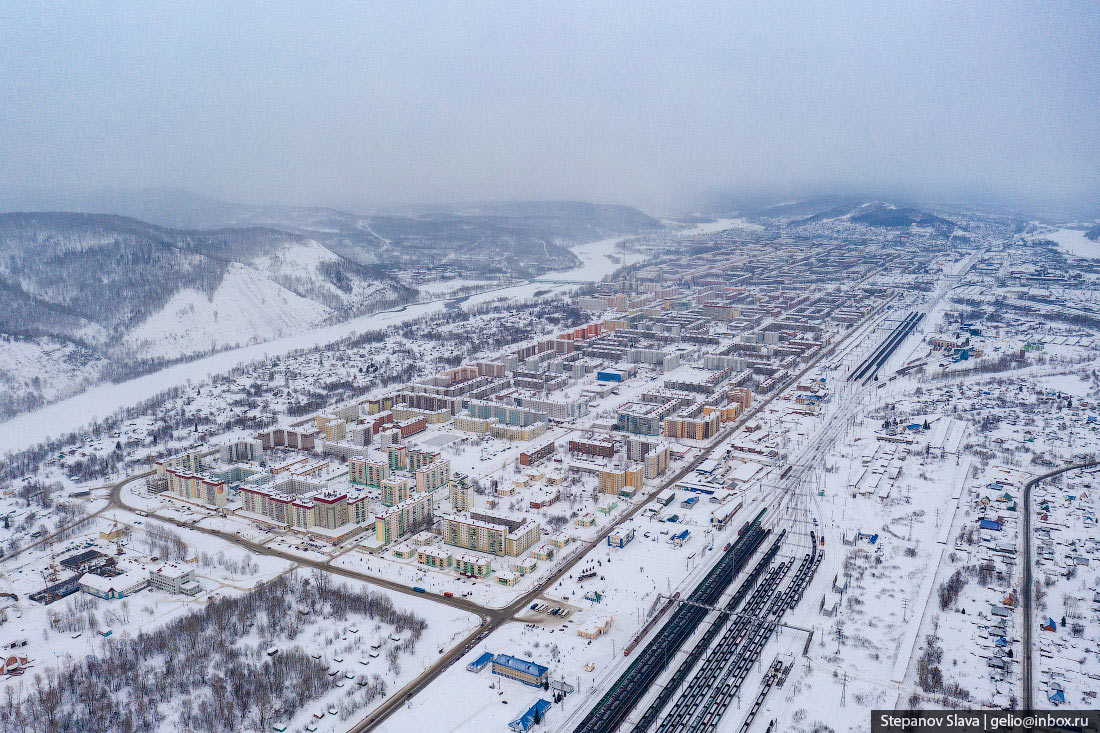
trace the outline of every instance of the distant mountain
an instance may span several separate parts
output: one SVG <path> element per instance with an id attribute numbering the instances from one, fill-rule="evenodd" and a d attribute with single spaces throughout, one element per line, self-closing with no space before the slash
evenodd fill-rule
<path id="1" fill-rule="evenodd" d="M 903 229 L 911 227 L 928 228 L 942 235 L 951 234 L 966 227 L 944 217 L 918 208 L 864 198 L 851 195 L 836 195 L 787 200 L 776 203 L 763 199 L 742 201 L 742 207 L 736 210 L 738 215 L 757 220 L 768 220 L 790 226 L 802 226 L 827 223 L 888 229 Z M 729 203 L 736 200 L 728 197 L 723 202 Z"/>
<path id="2" fill-rule="evenodd" d="M 101 211 L 125 214 L 175 228 L 267 227 L 292 232 L 314 240 L 350 261 L 390 269 L 452 265 L 483 275 L 531 276 L 580 264 L 568 247 L 576 244 L 617 235 L 640 233 L 661 227 L 658 221 L 631 207 L 573 202 L 508 202 L 459 205 L 405 207 L 392 213 L 364 215 L 327 207 L 251 206 L 230 204 L 175 189 L 154 189 L 106 195 L 85 202 Z"/>
<path id="3" fill-rule="evenodd" d="M 794 219 L 802 219 L 816 215 L 826 211 L 835 210 L 848 206 L 858 205 L 862 200 L 857 198 L 835 197 L 820 197 L 799 201 L 792 201 L 758 207 L 751 212 L 756 215 L 771 218 Z"/>
<path id="4" fill-rule="evenodd" d="M 820 222 L 843 222 L 879 228 L 898 229 L 912 227 L 930 228 L 943 233 L 949 233 L 957 229 L 957 223 L 918 209 L 880 202 L 865 202 L 852 204 L 843 204 L 809 216 L 797 222 L 799 224 L 808 224 Z"/>
<path id="5" fill-rule="evenodd" d="M 515 226 L 523 226 L 548 232 L 560 242 L 587 242 L 597 238 L 656 229 L 661 226 L 657 220 L 631 206 L 570 201 L 510 201 L 436 207 L 409 207 L 399 212 L 418 217 L 443 215 L 504 220 Z"/>
<path id="6" fill-rule="evenodd" d="M 104 191 L 72 198 L 60 206 L 51 207 L 67 210 L 120 215 L 174 229 L 205 229 L 229 226 L 242 207 L 213 197 L 205 196 L 180 188 L 166 187 Z"/>

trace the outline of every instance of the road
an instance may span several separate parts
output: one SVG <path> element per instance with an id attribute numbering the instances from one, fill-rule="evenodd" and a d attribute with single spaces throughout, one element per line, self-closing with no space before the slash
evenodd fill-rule
<path id="1" fill-rule="evenodd" d="M 1032 593 L 1033 589 L 1032 570 L 1032 541 L 1031 524 L 1032 506 L 1031 499 L 1033 486 L 1050 478 L 1070 471 L 1098 466 L 1100 462 L 1094 461 L 1066 466 L 1032 478 L 1025 483 L 1023 491 L 1023 519 L 1024 555 L 1021 597 L 1023 601 L 1023 653 L 1022 674 L 1023 696 L 1022 694 L 1023 710 L 1031 710 L 1033 689 L 1032 678 L 1032 643 L 1033 623 Z"/>

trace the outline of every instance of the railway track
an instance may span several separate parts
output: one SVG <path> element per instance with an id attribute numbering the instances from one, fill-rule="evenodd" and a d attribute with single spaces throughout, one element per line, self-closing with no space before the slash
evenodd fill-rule
<path id="1" fill-rule="evenodd" d="M 779 537 L 744 580 L 725 608 L 727 612 L 720 614 L 696 643 L 692 651 L 681 663 L 674 674 L 662 686 L 661 691 L 634 727 L 635 731 L 647 731 L 654 725 L 663 709 L 676 694 L 700 659 L 703 658 L 714 639 L 731 617 L 731 612 L 737 609 L 752 592 L 752 596 L 743 611 L 736 616 L 734 625 L 744 622 L 744 618 L 756 612 L 755 597 L 762 592 L 757 583 L 768 569 L 781 547 L 783 537 Z M 773 571 L 765 579 L 762 587 L 768 585 Z"/>
<path id="2" fill-rule="evenodd" d="M 754 619 L 765 613 L 770 600 L 774 595 L 776 589 L 789 570 L 790 563 L 785 561 L 771 570 L 753 595 L 746 607 L 745 613 L 737 617 L 711 651 L 707 653 L 701 666 L 689 685 L 676 701 L 657 729 L 659 733 L 683 730 L 696 717 L 723 671 L 725 665 L 735 650 L 741 646 L 755 625 Z M 635 727 L 635 731 L 644 730 Z"/>
<path id="3" fill-rule="evenodd" d="M 667 667 L 678 650 L 695 631 L 708 613 L 706 606 L 713 606 L 721 597 L 735 576 L 745 566 L 769 532 L 760 525 L 763 511 L 747 524 L 740 537 L 703 579 L 684 603 L 680 605 L 650 643 L 576 728 L 577 733 L 611 733 L 619 727 L 659 676 Z"/>
<path id="4" fill-rule="evenodd" d="M 779 622 L 785 613 L 798 604 L 820 562 L 821 555 L 815 546 L 802 560 L 791 582 L 785 590 L 773 596 L 764 615 L 754 626 L 748 641 L 740 646 L 726 663 L 722 676 L 717 682 L 699 717 L 694 723 L 674 730 L 686 730 L 695 733 L 713 733 L 731 703 L 739 693 L 741 687 L 751 668 L 776 630 Z"/>
<path id="5" fill-rule="evenodd" d="M 881 367 L 912 332 L 923 318 L 923 313 L 911 312 L 891 333 L 870 356 L 865 359 L 857 369 L 849 376 L 847 381 L 859 381 L 865 384 L 872 380 Z"/>

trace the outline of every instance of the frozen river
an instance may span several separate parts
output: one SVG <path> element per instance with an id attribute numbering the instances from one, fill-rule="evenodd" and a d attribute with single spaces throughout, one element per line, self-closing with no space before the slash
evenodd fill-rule
<path id="1" fill-rule="evenodd" d="M 1041 234 L 1036 236 L 1037 239 L 1048 239 L 1055 242 L 1061 250 L 1069 254 L 1084 258 L 1100 259 L 1100 242 L 1094 241 L 1086 237 L 1084 231 L 1077 229 L 1062 228 L 1055 231 Z"/>

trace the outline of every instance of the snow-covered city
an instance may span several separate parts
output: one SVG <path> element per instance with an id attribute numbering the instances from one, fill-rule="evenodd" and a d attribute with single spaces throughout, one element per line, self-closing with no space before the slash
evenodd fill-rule
<path id="1" fill-rule="evenodd" d="M 111 13 L 8 11 L 0 69 L 21 111 L 1 149 L 13 170 L 0 178 L 0 596 L 0 732 L 74 732 L 838 733 L 961 730 L 1092 731 L 1100 724 L 1100 531 L 1100 118 L 1061 109 L 1044 130 L 1067 138 L 1039 143 L 1016 109 L 1020 98 L 1098 107 L 1096 37 L 1100 13 L 1079 11 L 1078 26 L 1044 30 L 1066 58 L 1029 57 L 1013 39 L 1050 10 L 944 7 L 934 23 L 913 8 L 861 6 L 867 25 L 827 34 L 833 10 L 762 11 L 788 34 L 764 33 L 751 13 L 715 6 L 656 10 L 473 5 L 462 10 L 430 8 L 227 9 L 247 22 L 232 49 L 194 8 L 136 10 L 150 34 L 103 28 Z M 64 143 L 84 162 L 78 174 L 44 172 L 79 117 L 91 136 L 117 122 L 128 135 Z M 713 12 L 754 38 L 751 58 L 733 58 Z M 954 105 L 946 128 L 894 95 L 902 86 L 931 105 Z M 1015 82 L 990 91 L 989 46 Z M 1003 150 L 1036 144 L 1025 176 Z M 960 110 L 958 96 L 981 87 L 987 109 Z M 289 104 L 276 118 L 260 108 L 276 96 Z M 825 163 L 840 150 L 861 168 Z M 980 135 L 992 110 L 1002 130 Z"/>

